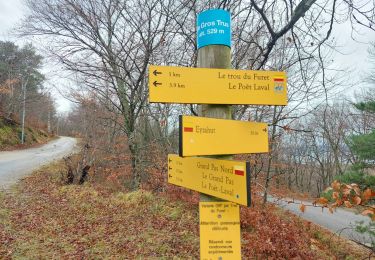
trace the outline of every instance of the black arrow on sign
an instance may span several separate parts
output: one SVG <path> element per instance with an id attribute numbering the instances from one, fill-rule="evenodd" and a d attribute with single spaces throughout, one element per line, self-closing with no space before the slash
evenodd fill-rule
<path id="1" fill-rule="evenodd" d="M 158 85 L 162 85 L 163 84 L 156 81 L 154 81 L 153 84 L 156 88 Z"/>
<path id="2" fill-rule="evenodd" d="M 267 132 L 267 129 L 265 128 L 262 130 L 265 132 Z"/>
<path id="3" fill-rule="evenodd" d="M 158 70 L 154 70 L 153 73 L 156 77 L 158 74 L 162 74 L 163 73 L 156 71 Z"/>
<path id="4" fill-rule="evenodd" d="M 172 176 L 173 175 L 169 174 L 169 178 L 172 178 Z"/>
<path id="5" fill-rule="evenodd" d="M 172 170 L 171 166 L 170 168 L 169 166 L 169 170 Z"/>
<path id="6" fill-rule="evenodd" d="M 173 160 L 169 159 L 169 163 L 170 162 Z"/>

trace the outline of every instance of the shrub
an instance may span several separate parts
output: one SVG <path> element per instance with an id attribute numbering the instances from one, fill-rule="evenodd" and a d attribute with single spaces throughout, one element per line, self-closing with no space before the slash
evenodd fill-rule
<path id="1" fill-rule="evenodd" d="M 329 191 L 325 191 L 321 194 L 321 198 L 322 197 L 328 200 L 328 202 L 333 203 L 334 201 L 333 196 L 332 198 L 333 190 L 327 190 Z"/>
<path id="2" fill-rule="evenodd" d="M 371 188 L 373 191 L 375 188 L 375 176 L 372 176 L 360 171 L 350 171 L 340 176 L 337 176 L 336 179 L 337 180 L 342 183 L 348 184 L 355 183 L 359 186 L 361 190 L 363 190 L 367 188 Z"/>

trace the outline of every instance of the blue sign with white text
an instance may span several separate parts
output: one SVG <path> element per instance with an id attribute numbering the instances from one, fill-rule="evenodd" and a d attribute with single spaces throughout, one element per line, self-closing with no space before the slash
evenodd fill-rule
<path id="1" fill-rule="evenodd" d="M 231 48 L 231 21 L 229 12 L 221 9 L 212 9 L 201 12 L 198 16 L 197 19 L 197 49 L 209 45 L 225 45 Z"/>

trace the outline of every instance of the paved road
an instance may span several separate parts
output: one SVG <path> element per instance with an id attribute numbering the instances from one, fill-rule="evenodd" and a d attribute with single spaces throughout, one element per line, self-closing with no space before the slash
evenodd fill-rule
<path id="1" fill-rule="evenodd" d="M 355 241 L 358 241 L 365 244 L 370 245 L 371 241 L 375 241 L 375 237 L 371 237 L 368 235 L 364 235 L 359 233 L 355 231 L 356 222 L 363 221 L 366 223 L 370 223 L 370 218 L 368 217 L 353 213 L 339 208 L 332 214 L 325 208 L 322 213 L 321 207 L 306 207 L 304 214 L 300 211 L 300 207 L 301 203 L 304 203 L 306 205 L 311 205 L 311 202 L 302 202 L 297 200 L 294 200 L 295 203 L 291 203 L 289 204 L 285 201 L 278 200 L 270 196 L 269 197 L 269 201 L 274 203 L 285 209 L 286 209 L 303 218 L 314 223 L 326 228 L 335 233 L 348 238 Z"/>
<path id="2" fill-rule="evenodd" d="M 24 176 L 30 173 L 41 166 L 50 162 L 56 159 L 59 159 L 73 151 L 75 148 L 76 143 L 76 139 L 68 137 L 61 137 L 56 140 L 54 140 L 40 147 L 22 150 L 13 151 L 9 151 L 0 152 L 0 189 L 7 189 L 18 180 Z"/>

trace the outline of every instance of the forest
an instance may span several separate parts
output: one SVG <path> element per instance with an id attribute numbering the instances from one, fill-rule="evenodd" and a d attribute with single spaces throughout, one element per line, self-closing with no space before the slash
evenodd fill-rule
<path id="1" fill-rule="evenodd" d="M 49 136 L 56 132 L 57 121 L 55 105 L 49 89 L 44 86 L 45 78 L 42 72 L 43 58 L 32 44 L 27 44 L 21 47 L 10 41 L 0 41 L 0 134 L 0 149 L 5 149 L 15 145 L 29 144 L 41 142 Z"/>
<path id="2" fill-rule="evenodd" d="M 151 64 L 175 66 L 197 67 L 197 57 L 195 35 L 195 19 L 200 10 L 208 8 L 221 8 L 230 10 L 232 14 L 232 65 L 233 69 L 266 70 L 286 70 L 288 77 L 288 106 L 232 106 L 232 117 L 239 120 L 268 122 L 271 155 L 249 155 L 244 157 L 254 166 L 253 180 L 267 190 L 270 182 L 296 190 L 319 196 L 335 179 L 362 184 L 367 187 L 373 186 L 374 104 L 373 89 L 360 86 L 367 81 L 371 86 L 374 82 L 373 71 L 369 71 L 363 82 L 350 82 L 347 71 L 333 62 L 332 55 L 338 48 L 332 33 L 338 23 L 348 22 L 354 31 L 363 27 L 373 34 L 373 10 L 369 3 L 365 8 L 350 1 L 310 1 L 292 2 L 274 1 L 261 4 L 254 1 L 213 1 L 208 4 L 185 1 L 107 1 L 29 0 L 28 4 L 31 12 L 20 33 L 24 36 L 42 37 L 50 54 L 64 65 L 66 72 L 63 76 L 74 80 L 74 87 L 64 91 L 76 104 L 73 111 L 62 119 L 61 134 L 80 134 L 91 148 L 91 161 L 99 170 L 105 163 L 100 154 L 124 157 L 117 166 L 130 165 L 132 187 L 136 189 L 151 176 L 146 170 L 151 167 L 165 177 L 165 162 L 154 162 L 154 156 L 163 158 L 177 150 L 177 117 L 182 114 L 199 115 L 198 105 L 154 104 L 148 102 L 147 68 Z M 356 90 L 354 97 L 343 95 L 351 83 Z M 374 63 L 375 46 L 369 47 L 369 60 Z"/>
<path id="3" fill-rule="evenodd" d="M 63 83 L 59 90 L 75 104 L 69 113 L 57 115 L 50 94 L 42 91 L 44 76 L 38 71 L 42 58 L 30 44 L 21 48 L 9 42 L 0 42 L 0 88 L 0 111 L 3 116 L 21 119 L 25 94 L 29 121 L 62 135 L 80 137 L 84 145 L 80 157 L 66 160 L 67 169 L 66 182 L 77 182 L 82 173 L 88 174 L 90 181 L 105 184 L 115 189 L 119 187 L 134 191 L 144 189 L 159 193 L 173 190 L 180 197 L 191 196 L 190 192 L 170 186 L 167 182 L 167 154 L 178 154 L 178 115 L 201 115 L 201 105 L 148 103 L 148 65 L 197 67 L 198 61 L 196 38 L 196 14 L 211 7 L 231 11 L 232 27 L 231 65 L 234 70 L 254 70 L 287 71 L 288 106 L 276 106 L 232 105 L 232 119 L 268 123 L 270 153 L 235 155 L 234 159 L 250 161 L 253 195 L 260 194 L 263 198 L 256 203 L 265 204 L 269 195 L 292 198 L 302 194 L 329 208 L 363 206 L 363 212 L 374 220 L 375 160 L 375 43 L 368 44 L 368 58 L 372 68 L 358 81 L 352 81 L 350 70 L 333 59 L 340 51 L 334 35 L 339 24 L 347 24 L 353 36 L 362 29 L 369 35 L 374 35 L 375 7 L 371 1 L 332 0 L 270 1 L 245 0 L 197 1 L 175 0 L 104 0 L 26 0 L 30 13 L 16 33 L 21 37 L 31 37 L 40 44 L 50 60 L 62 66 L 60 78 Z M 301 205 L 301 211 L 309 210 Z M 355 90 L 351 95 L 348 89 Z"/>

